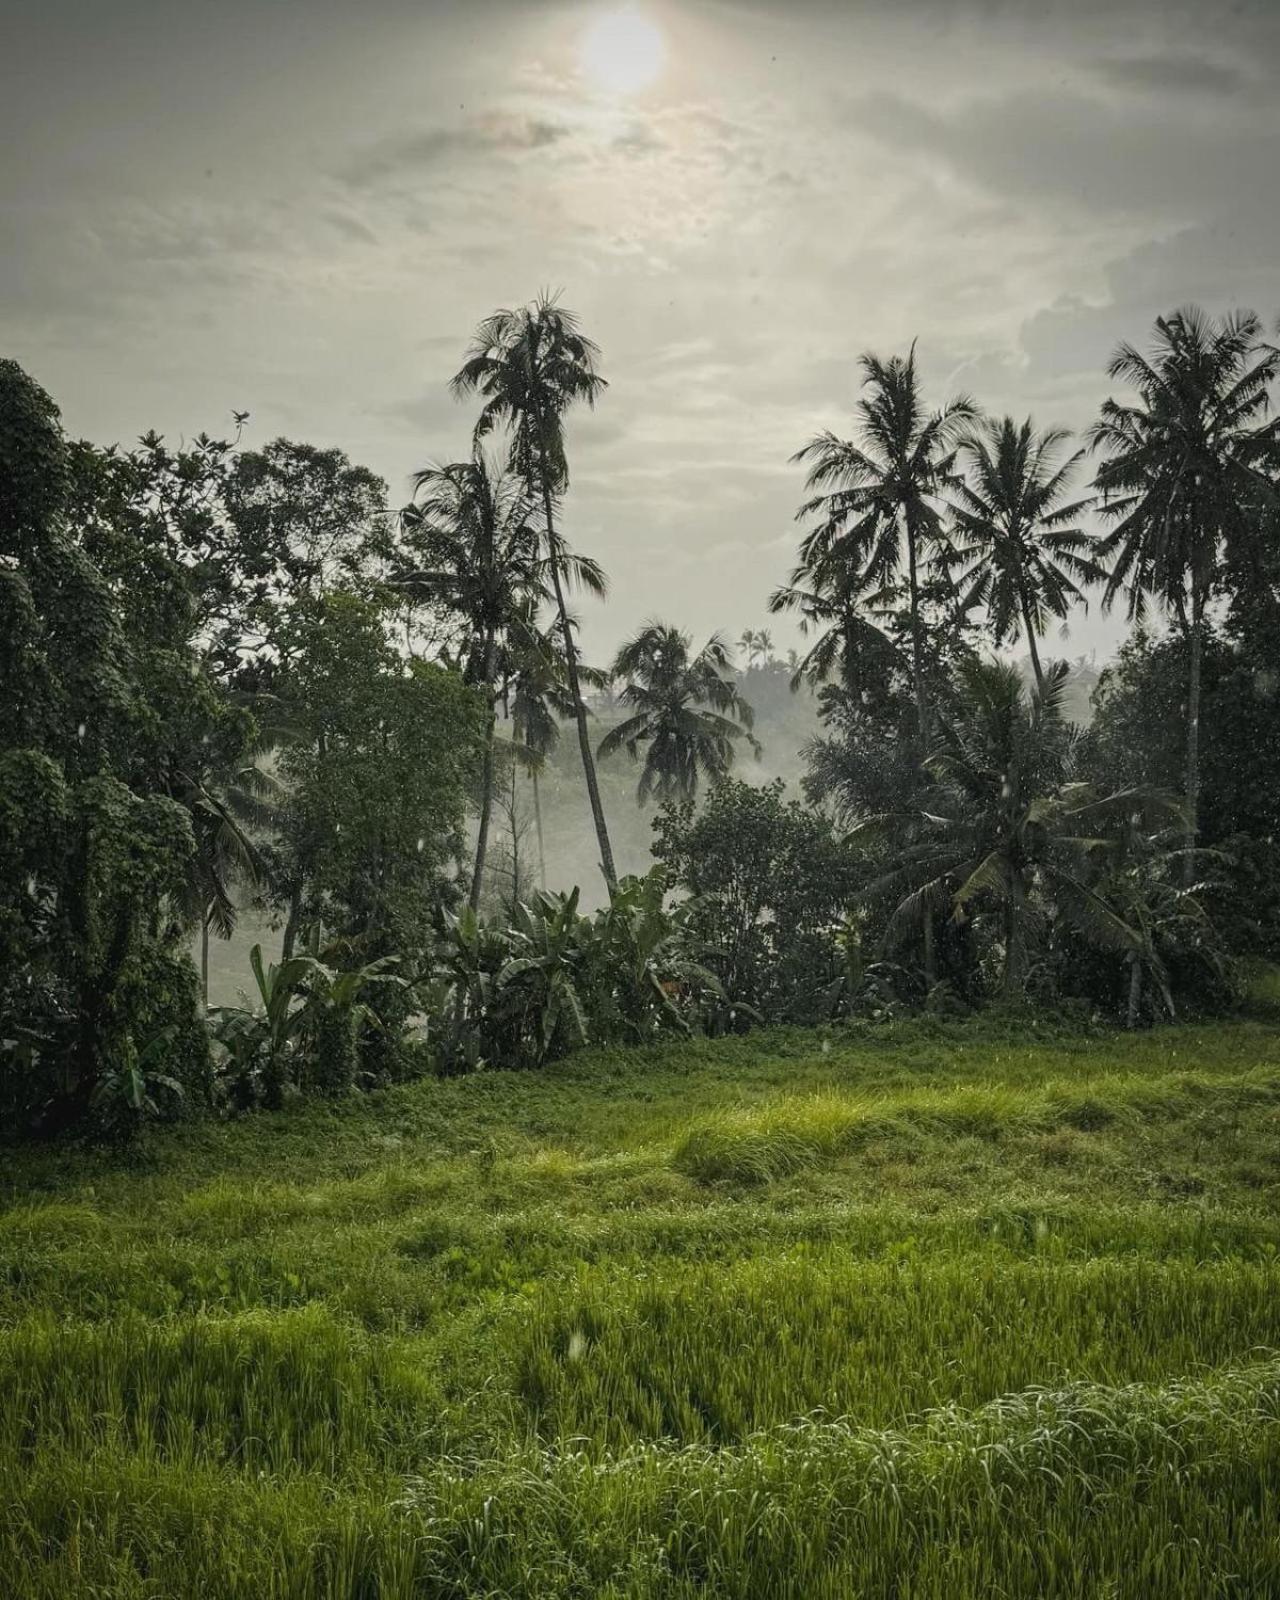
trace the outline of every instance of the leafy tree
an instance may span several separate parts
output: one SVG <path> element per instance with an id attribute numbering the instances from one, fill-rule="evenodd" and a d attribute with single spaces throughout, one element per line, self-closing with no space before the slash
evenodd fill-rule
<path id="1" fill-rule="evenodd" d="M 672 887 L 693 897 L 688 926 L 701 943 L 703 961 L 721 983 L 727 1002 L 744 1022 L 753 1010 L 771 1019 L 813 1020 L 826 1014 L 825 995 L 835 932 L 842 927 L 861 887 L 860 862 L 838 839 L 829 819 L 798 802 L 785 800 L 782 781 L 759 787 L 729 777 L 712 786 L 699 810 L 688 800 L 665 802 L 655 819 L 654 855 L 665 866 Z"/>
<path id="2" fill-rule="evenodd" d="M 259 451 L 242 451 L 233 459 L 225 487 L 225 511 L 240 578 L 234 613 L 224 620 L 219 641 L 221 657 L 232 663 L 235 680 L 248 689 L 270 690 L 283 659 L 287 619 L 293 610 L 337 590 L 371 595 L 386 575 L 394 550 L 394 522 L 386 504 L 386 485 L 374 472 L 351 462 L 344 451 L 277 438 Z"/>
<path id="3" fill-rule="evenodd" d="M 484 739 L 484 702 L 458 675 L 422 661 L 403 662 L 386 639 L 378 606 L 357 596 L 335 592 L 297 608 L 285 632 L 291 666 L 283 692 L 296 734 L 280 755 L 280 773 L 286 792 L 274 880 L 290 904 L 283 951 L 290 956 L 299 925 L 321 922 L 339 936 L 355 938 L 370 958 L 420 947 L 441 895 L 441 876 L 459 851 L 468 794 L 481 762 Z"/>
<path id="4" fill-rule="evenodd" d="M 631 713 L 605 735 L 597 751 L 602 759 L 624 748 L 636 759 L 641 744 L 647 746 L 637 792 L 641 805 L 654 793 L 661 800 L 694 799 L 702 772 L 714 783 L 726 776 L 732 764 L 737 741 L 745 737 L 759 751 L 751 735 L 752 711 L 728 674 L 730 667 L 727 649 L 717 634 L 694 656 L 689 636 L 669 625 L 651 621 L 616 654 L 611 676 L 626 683 L 619 697 Z"/>
<path id="5" fill-rule="evenodd" d="M 1057 454 L 1068 435 L 1053 428 L 1037 435 L 1030 418 L 1018 426 L 1011 417 L 984 420 L 961 440 L 960 453 L 969 475 L 955 486 L 953 541 L 943 555 L 944 566 L 963 592 L 962 609 L 985 607 L 993 643 L 1003 646 L 1022 629 L 1028 647 L 1038 693 L 1043 697 L 1048 687 L 1036 643 L 1049 618 L 1065 619 L 1073 603 L 1083 604 L 1082 586 L 1102 581 L 1105 575 L 1091 556 L 1092 536 L 1074 523 L 1091 502 L 1067 499 L 1071 472 L 1085 454 L 1080 449 L 1061 462 Z"/>
<path id="6" fill-rule="evenodd" d="M 480 394 L 484 403 L 475 431 L 478 440 L 501 426 L 511 430 L 510 465 L 541 498 L 548 568 L 561 625 L 566 672 L 574 705 L 583 768 L 606 882 L 612 892 L 617 876 L 597 780 L 581 686 L 577 648 L 567 607 L 563 544 L 556 525 L 555 511 L 569 485 L 563 418 L 570 407 L 581 400 L 592 406 L 606 384 L 595 368 L 599 349 L 580 332 L 574 315 L 545 295 L 518 311 L 500 310 L 479 325 L 467 358 L 452 384 L 455 395 Z"/>
<path id="7" fill-rule="evenodd" d="M 1103 603 L 1125 592 L 1130 618 L 1142 619 L 1150 595 L 1172 611 L 1187 647 L 1188 665 L 1185 719 L 1186 874 L 1193 874 L 1200 811 L 1202 674 L 1207 606 L 1219 586 L 1225 549 L 1238 555 L 1253 544 L 1274 515 L 1277 497 L 1272 476 L 1280 463 L 1280 420 L 1269 417 L 1270 389 L 1280 371 L 1280 351 L 1264 343 L 1260 321 L 1252 312 L 1236 312 L 1215 322 L 1194 306 L 1157 319 L 1149 356 L 1126 343 L 1116 349 L 1107 372 L 1137 390 L 1136 404 L 1107 399 L 1089 437 L 1103 457 L 1094 480 L 1103 495 L 1102 512 L 1114 526 L 1098 546 L 1098 555 L 1110 568 Z"/>
<path id="8" fill-rule="evenodd" d="M 180 703 L 189 671 L 181 658 L 140 680 L 132 640 L 122 627 L 110 584 L 69 525 L 76 471 L 52 400 L 15 363 L 0 361 L 0 652 L 7 692 L 0 719 L 0 1106 L 10 1115 L 51 1126 L 80 1117 L 93 1105 L 112 1122 L 104 1095 L 135 1116 L 154 1103 L 148 1084 L 166 1079 L 185 1091 L 207 1089 L 207 1049 L 196 1010 L 195 973 L 180 947 L 182 886 L 193 844 L 189 816 L 172 798 L 145 786 L 163 752 L 164 711 L 150 695 L 167 689 Z M 153 1071 L 163 1033 L 167 1073 Z"/>

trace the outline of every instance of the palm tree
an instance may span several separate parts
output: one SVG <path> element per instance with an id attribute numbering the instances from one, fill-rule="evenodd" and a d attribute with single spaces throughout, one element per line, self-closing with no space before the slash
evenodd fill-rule
<path id="1" fill-rule="evenodd" d="M 539 887 L 546 887 L 545 849 L 539 778 L 548 758 L 560 741 L 560 720 L 574 716 L 574 702 L 568 687 L 565 659 L 551 630 L 540 630 L 534 625 L 524 630 L 511 653 L 507 668 L 512 686 L 510 709 L 515 754 L 527 767 L 531 780 L 539 865 Z M 603 683 L 606 675 L 579 662 L 580 678 L 591 683 Z"/>
<path id="2" fill-rule="evenodd" d="M 555 524 L 555 508 L 568 487 L 569 477 L 563 426 L 565 412 L 578 400 L 593 406 L 606 381 L 595 371 L 599 349 L 579 331 L 576 318 L 544 293 L 531 305 L 515 311 L 500 309 L 478 326 L 467 359 L 450 386 L 457 397 L 477 392 L 485 401 L 474 432 L 479 439 L 501 426 L 511 430 L 510 466 L 541 499 L 549 573 L 561 626 L 567 677 L 573 701 L 584 773 L 606 882 L 612 894 L 618 882 L 596 774 L 581 687 L 577 651 L 566 603 L 563 545 Z"/>
<path id="3" fill-rule="evenodd" d="M 943 569 L 962 568 L 955 578 L 962 591 L 961 607 L 966 611 L 984 605 L 993 642 L 999 647 L 1023 630 L 1039 696 L 1045 696 L 1046 680 L 1036 643 L 1049 616 L 1065 619 L 1073 602 L 1082 601 L 1081 586 L 1101 581 L 1105 575 L 1090 555 L 1093 538 L 1073 522 L 1091 504 L 1089 500 L 1066 501 L 1070 475 L 1085 453 L 1080 449 L 1061 462 L 1056 457 L 1068 434 L 1055 428 L 1037 435 L 1030 418 L 1018 426 L 1011 417 L 981 421 L 961 442 L 960 451 L 970 475 L 955 488 L 953 545 L 942 557 Z"/>
<path id="4" fill-rule="evenodd" d="M 541 597 L 541 578 L 537 535 L 529 524 L 530 509 L 523 480 L 490 461 L 477 446 L 470 461 L 425 467 L 414 476 L 415 502 L 402 513 L 406 547 L 417 564 L 398 578 L 399 586 L 418 600 L 458 614 L 466 634 L 461 663 L 464 678 L 484 692 L 487 713 L 478 832 L 469 899 L 472 909 L 478 907 L 483 880 L 493 800 L 497 659 L 505 635 L 522 624 L 526 596 Z"/>
<path id="5" fill-rule="evenodd" d="M 825 430 L 800 450 L 793 459 L 811 463 L 805 486 L 812 492 L 797 514 L 799 520 L 815 515 L 820 519 L 804 538 L 791 588 L 774 595 L 771 611 L 803 605 L 798 597 L 808 592 L 836 601 L 851 620 L 859 606 L 888 609 L 899 590 L 905 561 L 911 648 L 911 673 L 917 712 L 918 745 L 922 756 L 929 744 L 930 721 L 921 588 L 923 560 L 945 537 L 937 500 L 952 483 L 955 448 L 963 427 L 977 415 L 968 397 L 958 397 L 932 413 L 925 410 L 912 346 L 907 358 L 893 357 L 886 362 L 869 353 L 860 358 L 865 396 L 857 403 L 857 441 L 846 441 Z"/>
<path id="6" fill-rule="evenodd" d="M 745 737 L 758 752 L 759 748 L 751 734 L 753 712 L 731 679 L 728 649 L 717 634 L 694 656 L 689 636 L 669 625 L 650 621 L 635 638 L 620 649 L 613 664 L 613 676 L 626 681 L 620 697 L 633 713 L 608 732 L 598 747 L 601 759 L 624 747 L 636 759 L 642 742 L 647 748 L 636 795 L 641 805 L 654 793 L 661 800 L 694 798 L 702 772 L 714 781 L 724 777 L 732 766 L 736 741 Z"/>
<path id="7" fill-rule="evenodd" d="M 255 835 L 271 829 L 276 819 L 275 799 L 280 789 L 275 779 L 257 763 L 267 746 L 261 742 L 247 752 L 247 759 L 229 772 L 179 773 L 176 797 L 189 812 L 195 847 L 188 861 L 184 894 L 185 916 L 198 924 L 200 932 L 200 972 L 203 1003 L 208 1006 L 210 934 L 229 940 L 234 931 L 239 914 L 233 894 L 235 880 L 257 884 L 266 870 Z"/>
<path id="8" fill-rule="evenodd" d="M 1115 525 L 1098 545 L 1098 555 L 1110 564 L 1103 605 L 1125 592 L 1130 619 L 1143 617 L 1148 596 L 1156 596 L 1175 616 L 1188 651 L 1185 763 L 1185 875 L 1191 882 L 1198 834 L 1200 700 L 1205 611 L 1218 583 L 1221 555 L 1249 545 L 1265 515 L 1279 503 L 1272 475 L 1280 462 L 1280 421 L 1269 417 L 1270 389 L 1280 371 L 1280 351 L 1263 341 L 1261 321 L 1250 311 L 1232 312 L 1216 322 L 1194 306 L 1157 319 L 1149 356 L 1121 343 L 1108 365 L 1108 376 L 1128 382 L 1139 394 L 1135 405 L 1108 399 L 1090 433 L 1091 446 L 1104 455 L 1094 482 L 1103 495 L 1102 512 Z"/>
<path id="9" fill-rule="evenodd" d="M 887 934 L 948 907 L 957 924 L 989 907 L 999 910 L 1002 926 L 1004 992 L 1018 993 L 1025 977 L 1029 927 L 1052 911 L 1070 920 L 1090 941 L 1134 959 L 1142 959 L 1142 934 L 1096 888 L 1097 863 L 1109 837 L 1119 847 L 1137 817 L 1158 824 L 1177 816 L 1177 803 L 1155 791 L 1133 790 L 1103 795 L 1088 784 L 1069 781 L 1073 733 L 1063 714 L 1062 697 L 1070 667 L 1057 662 L 1028 702 L 1018 671 L 1007 663 L 970 658 L 959 670 L 956 717 L 941 729 L 926 764 L 935 786 L 918 814 L 872 819 L 862 827 L 897 835 L 898 861 L 868 892 L 896 903 Z"/>

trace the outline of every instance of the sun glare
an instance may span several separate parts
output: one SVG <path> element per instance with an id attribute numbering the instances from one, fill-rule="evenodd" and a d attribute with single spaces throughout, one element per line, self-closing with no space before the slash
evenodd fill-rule
<path id="1" fill-rule="evenodd" d="M 597 19 L 586 32 L 582 42 L 581 59 L 585 74 L 606 91 L 622 94 L 638 91 L 653 82 L 663 65 L 664 49 L 661 33 L 635 5 L 625 5 Z"/>

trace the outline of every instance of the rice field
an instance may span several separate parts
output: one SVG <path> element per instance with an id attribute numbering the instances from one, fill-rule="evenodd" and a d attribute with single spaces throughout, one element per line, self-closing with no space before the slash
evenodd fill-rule
<path id="1" fill-rule="evenodd" d="M 5 1152 L 0 1194 L 0 1593 L 32 1600 L 485 1597 L 1121 1597 L 1280 1596 L 1280 1029 L 1262 1013 L 1224 1026 L 1171 1028 L 1135 1038 L 1061 1030 L 1029 1018 L 909 1022 L 861 1032 L 776 1031 L 629 1053 L 585 1053 L 546 1072 L 418 1083 L 371 1099 L 167 1131 L 129 1152 Z"/>

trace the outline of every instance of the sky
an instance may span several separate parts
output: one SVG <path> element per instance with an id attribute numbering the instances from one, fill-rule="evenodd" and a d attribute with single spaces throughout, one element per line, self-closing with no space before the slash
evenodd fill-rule
<path id="1" fill-rule="evenodd" d="M 795 631 L 765 607 L 793 560 L 802 480 L 788 457 L 819 428 L 849 431 L 860 351 L 902 352 L 914 338 L 931 400 L 967 390 L 989 411 L 1081 429 L 1110 391 L 1104 362 L 1120 338 L 1142 343 L 1156 314 L 1188 302 L 1280 314 L 1280 2 L 1025 0 L 639 0 L 619 26 L 617 0 L 545 5 L 535 0 L 221 0 L 0 0 L 0 343 L 55 396 L 69 431 L 107 443 L 157 428 L 173 437 L 230 433 L 233 409 L 249 409 L 248 444 L 283 435 L 342 448 L 384 476 L 398 505 L 416 467 L 465 455 L 474 412 L 446 389 L 480 317 L 554 288 L 601 347 L 608 388 L 595 412 L 572 416 L 566 533 L 610 572 L 611 601 L 581 607 L 587 650 L 600 658 L 651 615 L 704 634 L 768 625 L 784 647 Z M 1122 629 L 1094 606 L 1049 653 L 1108 653 Z"/>

